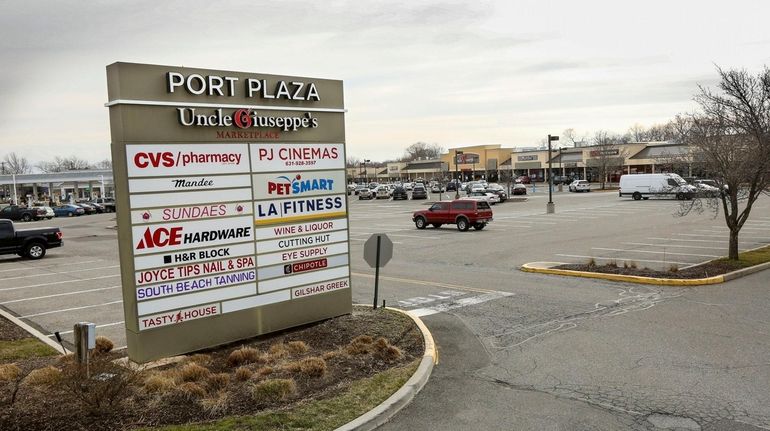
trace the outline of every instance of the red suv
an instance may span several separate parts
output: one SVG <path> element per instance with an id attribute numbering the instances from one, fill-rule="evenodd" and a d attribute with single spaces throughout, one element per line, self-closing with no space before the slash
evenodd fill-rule
<path id="1" fill-rule="evenodd" d="M 452 201 L 434 203 L 428 210 L 421 210 L 413 213 L 413 220 L 418 229 L 423 229 L 430 223 L 434 228 L 438 228 L 444 224 L 456 224 L 459 231 L 467 231 L 471 225 L 477 230 L 481 230 L 485 227 L 487 223 L 493 220 L 493 214 L 490 205 L 485 201 L 478 201 L 466 199 L 460 199 Z"/>

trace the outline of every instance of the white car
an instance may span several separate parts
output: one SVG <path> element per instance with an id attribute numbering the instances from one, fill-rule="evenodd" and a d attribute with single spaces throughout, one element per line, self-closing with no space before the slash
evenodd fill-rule
<path id="1" fill-rule="evenodd" d="M 576 180 L 569 184 L 569 191 L 572 192 L 589 192 L 591 191 L 590 187 L 590 183 L 586 180 Z"/>
<path id="2" fill-rule="evenodd" d="M 374 192 L 375 192 L 375 195 L 376 199 L 389 199 L 390 197 L 390 190 L 388 186 L 386 185 L 381 185 L 376 188 Z"/>
<path id="3" fill-rule="evenodd" d="M 482 192 L 487 189 L 486 188 L 484 185 L 478 183 L 473 185 L 472 186 L 470 190 L 471 193 L 476 192 Z"/>
<path id="4" fill-rule="evenodd" d="M 482 200 L 487 202 L 492 205 L 501 201 L 498 195 L 494 193 L 481 191 L 472 192 L 468 195 L 467 199 L 478 200 Z"/>
<path id="5" fill-rule="evenodd" d="M 410 191 L 412 191 L 414 186 L 414 184 L 410 182 L 406 182 L 408 183 L 404 183 L 404 186 L 405 190 Z"/>

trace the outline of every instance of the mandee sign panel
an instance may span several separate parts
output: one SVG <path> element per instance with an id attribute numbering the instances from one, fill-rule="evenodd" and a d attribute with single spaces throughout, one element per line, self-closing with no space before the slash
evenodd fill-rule
<path id="1" fill-rule="evenodd" d="M 344 105 L 341 81 L 115 62 L 107 67 L 108 89 L 123 291 L 129 358 L 140 363 L 349 313 L 352 309 L 345 169 Z"/>

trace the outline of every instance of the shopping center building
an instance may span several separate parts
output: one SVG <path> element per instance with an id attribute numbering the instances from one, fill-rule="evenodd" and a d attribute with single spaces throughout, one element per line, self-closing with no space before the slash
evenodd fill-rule
<path id="1" fill-rule="evenodd" d="M 37 174 L 0 175 L 0 202 L 8 203 L 16 200 L 20 203 L 31 201 L 43 201 L 57 203 L 69 201 L 73 199 L 103 197 L 112 197 L 114 193 L 112 170 L 80 170 L 64 172 Z"/>

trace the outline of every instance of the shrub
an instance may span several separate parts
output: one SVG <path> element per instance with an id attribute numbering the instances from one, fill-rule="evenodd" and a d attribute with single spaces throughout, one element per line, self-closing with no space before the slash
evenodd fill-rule
<path id="1" fill-rule="evenodd" d="M 324 375 L 327 370 L 326 362 L 321 358 L 313 357 L 303 359 L 300 363 L 300 371 L 305 375 L 311 377 L 320 377 Z"/>
<path id="2" fill-rule="evenodd" d="M 0 364 L 0 381 L 9 381 L 14 380 L 18 377 L 21 371 L 17 365 L 13 364 Z"/>
<path id="3" fill-rule="evenodd" d="M 206 368 L 196 363 L 187 363 L 179 369 L 179 379 L 184 382 L 194 382 L 202 380 L 206 378 L 210 375 L 210 371 Z"/>
<path id="4" fill-rule="evenodd" d="M 672 264 L 669 268 L 669 272 L 673 273 L 677 273 L 679 270 L 678 266 L 674 264 Z"/>
<path id="5" fill-rule="evenodd" d="M 373 340 L 370 336 L 366 335 L 362 335 L 355 338 L 345 349 L 346 352 L 351 355 L 359 355 L 366 354 L 371 352 L 373 348 L 372 344 Z"/>
<path id="6" fill-rule="evenodd" d="M 287 344 L 287 349 L 291 355 L 297 356 L 308 352 L 309 348 L 307 344 L 303 341 L 292 341 Z"/>
<path id="7" fill-rule="evenodd" d="M 277 343 L 272 345 L 269 349 L 269 353 L 270 357 L 274 360 L 281 358 L 287 355 L 287 351 L 286 346 L 282 343 Z"/>
<path id="8" fill-rule="evenodd" d="M 260 376 L 264 376 L 269 375 L 274 373 L 274 371 L 273 367 L 267 366 L 263 367 L 262 367 L 257 370 L 257 374 Z"/>
<path id="9" fill-rule="evenodd" d="M 208 377 L 207 382 L 209 388 L 215 391 L 219 391 L 227 387 L 230 381 L 230 375 L 226 373 L 216 373 L 218 374 L 213 374 Z"/>
<path id="10" fill-rule="evenodd" d="M 336 358 L 342 354 L 339 350 L 333 350 L 335 351 L 331 351 L 325 352 L 322 356 L 322 358 L 327 361 Z"/>
<path id="11" fill-rule="evenodd" d="M 180 385 L 176 387 L 176 390 L 179 394 L 188 399 L 198 399 L 202 398 L 206 396 L 206 392 L 204 388 L 198 384 L 193 382 L 188 382 Z"/>
<path id="12" fill-rule="evenodd" d="M 236 380 L 241 381 L 246 381 L 252 378 L 253 372 L 249 368 L 243 367 L 238 367 L 235 372 L 235 376 Z"/>
<path id="13" fill-rule="evenodd" d="M 262 361 L 262 356 L 257 349 L 249 347 L 242 347 L 242 348 L 232 351 L 228 357 L 227 362 L 231 367 L 238 366 L 245 364 L 251 363 L 258 362 Z"/>
<path id="14" fill-rule="evenodd" d="M 291 362 L 283 365 L 281 368 L 283 370 L 292 373 L 297 373 L 301 371 L 302 367 L 301 368 L 301 363 L 297 361 L 293 362 Z"/>
<path id="15" fill-rule="evenodd" d="M 390 344 L 387 339 L 380 337 L 375 341 L 374 346 L 376 350 L 376 356 L 388 362 L 392 362 L 396 361 L 402 357 L 403 355 L 399 348 Z"/>
<path id="16" fill-rule="evenodd" d="M 590 258 L 587 263 L 588 266 L 590 267 L 594 267 L 596 266 L 596 262 L 594 258 Z"/>
<path id="17" fill-rule="evenodd" d="M 617 268 L 618 266 L 616 262 L 617 261 L 611 261 L 607 263 L 606 266 L 610 268 Z"/>
<path id="18" fill-rule="evenodd" d="M 62 371 L 52 366 L 49 366 L 31 371 L 25 379 L 25 383 L 34 386 L 51 386 L 57 383 L 62 379 Z"/>
<path id="19" fill-rule="evenodd" d="M 629 265 L 630 268 L 635 269 L 637 268 L 637 264 L 634 262 L 630 262 Z"/>
<path id="20" fill-rule="evenodd" d="M 201 405 L 203 409 L 208 415 L 213 417 L 222 415 L 227 411 L 230 404 L 230 394 L 226 392 L 221 392 L 215 397 L 206 397 L 201 400 Z"/>
<path id="21" fill-rule="evenodd" d="M 102 414 L 106 412 L 116 412 L 124 401 L 130 399 L 130 395 L 134 389 L 140 382 L 141 374 L 137 371 L 122 366 L 97 355 L 89 364 L 90 374 L 87 373 L 86 367 L 81 364 L 73 363 L 65 366 L 59 383 L 63 389 L 70 393 L 72 397 L 81 403 L 85 411 L 91 414 Z"/>
<path id="22" fill-rule="evenodd" d="M 93 351 L 93 355 L 104 354 L 109 353 L 114 348 L 114 344 L 109 338 L 102 336 L 97 336 L 95 340 L 95 347 Z"/>
<path id="23" fill-rule="evenodd" d="M 144 388 L 146 392 L 151 393 L 165 393 L 171 391 L 176 385 L 174 379 L 162 374 L 154 374 L 144 379 Z"/>
<path id="24" fill-rule="evenodd" d="M 259 402 L 275 402 L 285 399 L 296 392 L 296 385 L 293 379 L 270 379 L 259 383 L 255 384 L 252 390 L 252 395 L 255 400 Z"/>

